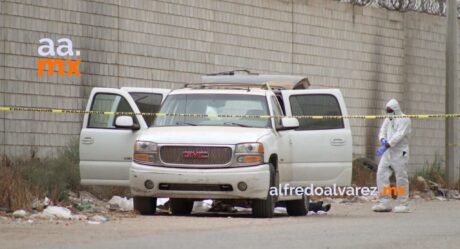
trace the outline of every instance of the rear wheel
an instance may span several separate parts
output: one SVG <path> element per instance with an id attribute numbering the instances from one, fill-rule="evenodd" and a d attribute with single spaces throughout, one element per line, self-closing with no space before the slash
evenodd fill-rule
<path id="1" fill-rule="evenodd" d="M 173 215 L 190 215 L 192 211 L 193 207 L 194 201 L 189 199 L 171 199 L 170 202 L 170 210 Z"/>
<path id="2" fill-rule="evenodd" d="M 288 201 L 285 202 L 288 215 L 293 216 L 303 216 L 307 215 L 309 208 L 309 197 L 304 195 L 302 195 L 302 199 L 298 200 L 294 200 Z"/>
<path id="3" fill-rule="evenodd" d="M 138 211 L 141 215 L 151 215 L 155 214 L 156 208 L 156 204 L 157 198 L 152 197 L 148 197 L 134 196 L 133 199 L 134 209 Z"/>
<path id="4" fill-rule="evenodd" d="M 268 193 L 271 191 L 268 191 L 266 200 L 256 199 L 252 200 L 252 211 L 253 217 L 260 218 L 272 218 L 274 215 L 274 211 L 276 200 L 276 196 L 273 196 Z M 271 187 L 275 186 L 277 179 L 276 181 L 277 175 L 274 167 L 271 163 L 270 166 L 270 187 Z"/>

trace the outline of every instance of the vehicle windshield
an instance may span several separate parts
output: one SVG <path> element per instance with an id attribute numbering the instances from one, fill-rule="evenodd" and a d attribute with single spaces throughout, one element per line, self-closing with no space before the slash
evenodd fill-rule
<path id="1" fill-rule="evenodd" d="M 179 94 L 168 96 L 161 108 L 160 113 L 173 114 L 202 114 L 211 115 L 215 114 L 222 115 L 269 115 L 267 101 L 265 96 L 227 94 L 226 94 Z M 212 117 L 174 116 L 157 116 L 152 126 L 158 127 L 159 126 L 232 126 L 249 127 L 266 128 L 270 127 L 270 118 L 264 118 Z"/>

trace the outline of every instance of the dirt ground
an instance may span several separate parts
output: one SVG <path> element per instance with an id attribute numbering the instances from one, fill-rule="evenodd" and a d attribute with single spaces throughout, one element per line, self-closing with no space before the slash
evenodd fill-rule
<path id="1" fill-rule="evenodd" d="M 81 221 L 60 221 L 37 220 L 32 223 L 16 220 L 0 219 L 0 234 L 1 248 L 7 249 L 24 248 L 163 248 L 266 248 L 306 248 L 372 248 L 386 248 L 393 246 L 408 248 L 457 248 L 460 243 L 460 201 L 431 201 L 417 200 L 411 202 L 412 212 L 407 214 L 385 213 L 375 213 L 370 210 L 373 203 L 346 203 L 334 204 L 330 212 L 322 215 L 315 214 L 304 217 L 290 217 L 285 214 L 279 214 L 273 219 L 253 219 L 247 211 L 235 214 L 218 214 L 200 213 L 187 217 L 179 217 L 166 214 L 153 216 L 138 216 L 115 218 L 103 224 L 91 224 Z"/>

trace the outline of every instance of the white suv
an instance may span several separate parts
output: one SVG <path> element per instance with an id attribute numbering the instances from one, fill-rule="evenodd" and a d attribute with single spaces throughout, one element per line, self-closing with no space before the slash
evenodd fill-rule
<path id="1" fill-rule="evenodd" d="M 204 77 L 205 84 L 193 85 L 176 90 L 129 88 L 116 89 L 94 88 L 89 99 L 87 110 L 95 111 L 163 113 L 155 117 L 146 115 L 109 115 L 93 114 L 85 116 L 81 134 L 80 153 L 81 160 L 80 164 L 82 184 L 129 185 L 134 197 L 135 208 L 142 214 L 155 214 L 157 197 L 170 197 L 172 214 L 186 215 L 192 211 L 194 199 L 250 199 L 254 217 L 273 217 L 275 202 L 284 201 L 289 215 L 305 215 L 308 210 L 308 197 L 292 195 L 274 196 L 269 194 L 269 187 L 294 186 L 345 186 L 351 184 L 352 160 L 352 140 L 349 122 L 345 119 L 297 119 L 289 116 L 306 115 L 348 115 L 341 92 L 336 89 L 305 90 L 309 82 L 305 77 L 266 75 L 219 75 Z M 183 115 L 167 115 L 163 114 L 187 114 Z"/>

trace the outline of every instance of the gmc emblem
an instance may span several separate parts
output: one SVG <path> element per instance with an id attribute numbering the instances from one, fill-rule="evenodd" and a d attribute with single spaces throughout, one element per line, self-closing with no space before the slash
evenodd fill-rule
<path id="1" fill-rule="evenodd" d="M 207 151 L 184 151 L 183 154 L 183 158 L 188 159 L 206 159 L 210 156 L 209 155 Z"/>

